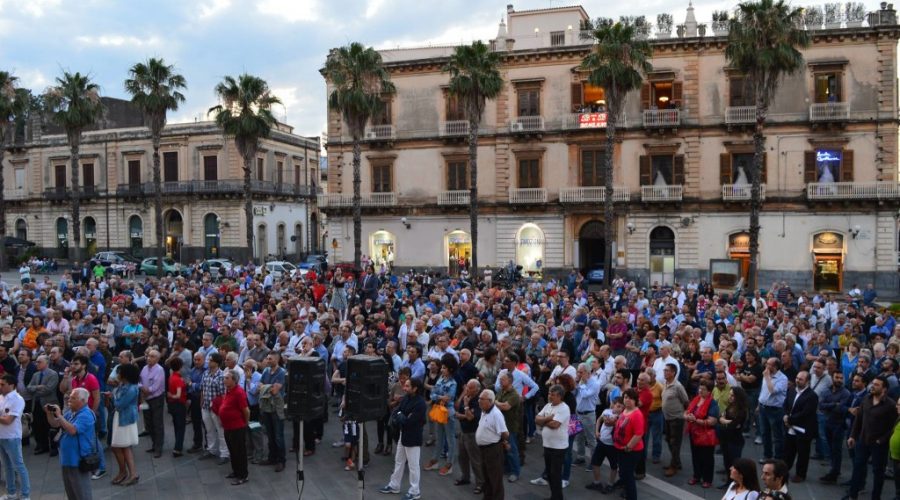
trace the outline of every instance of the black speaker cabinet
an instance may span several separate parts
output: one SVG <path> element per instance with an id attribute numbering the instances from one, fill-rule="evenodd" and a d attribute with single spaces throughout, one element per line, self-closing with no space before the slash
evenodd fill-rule
<path id="1" fill-rule="evenodd" d="M 347 372 L 346 393 L 347 401 L 346 408 L 349 418 L 361 422 L 376 420 L 384 416 L 387 412 L 388 366 L 383 357 L 360 355 L 354 355 L 347 362 Z"/>
<path id="2" fill-rule="evenodd" d="M 325 417 L 327 408 L 327 396 L 325 392 L 325 361 L 317 357 L 300 357 L 288 360 L 287 405 L 286 417 L 290 419 L 306 421 Z"/>

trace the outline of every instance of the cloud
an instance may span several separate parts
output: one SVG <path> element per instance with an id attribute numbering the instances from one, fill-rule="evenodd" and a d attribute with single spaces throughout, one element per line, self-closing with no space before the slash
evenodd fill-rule
<path id="1" fill-rule="evenodd" d="M 231 5 L 231 0 L 210 0 L 199 5 L 199 15 L 201 19 L 206 19 L 213 17 L 229 8 Z"/>
<path id="2" fill-rule="evenodd" d="M 40 70 L 34 69 L 27 69 L 23 70 L 13 72 L 19 79 L 19 85 L 20 87 L 32 89 L 39 92 L 50 85 L 51 81 Z"/>
<path id="3" fill-rule="evenodd" d="M 257 5 L 257 9 L 260 13 L 273 16 L 290 23 L 301 22 L 314 22 L 320 20 L 320 0 L 261 0 Z"/>
<path id="4" fill-rule="evenodd" d="M 8 6 L 12 12 L 16 11 L 23 12 L 33 17 L 43 17 L 48 11 L 57 9 L 61 4 L 61 0 L 8 0 L 4 1 L 0 1 L 0 12 L 3 12 Z"/>
<path id="5" fill-rule="evenodd" d="M 134 36 L 109 34 L 111 35 L 87 36 L 79 36 L 75 37 L 75 41 L 81 45 L 91 47 L 135 47 L 135 48 L 159 46 L 162 40 L 154 35 L 148 38 L 141 38 Z"/>
<path id="6" fill-rule="evenodd" d="M 365 19 L 371 19 L 380 13 L 381 10 L 385 4 L 387 0 L 369 0 L 367 8 L 365 12 Z"/>

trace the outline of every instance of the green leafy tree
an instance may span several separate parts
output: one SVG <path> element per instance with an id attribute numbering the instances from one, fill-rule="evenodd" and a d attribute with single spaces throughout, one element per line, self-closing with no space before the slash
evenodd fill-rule
<path id="1" fill-rule="evenodd" d="M 349 45 L 332 50 L 327 58 L 323 72 L 332 89 L 328 99 L 329 109 L 340 113 L 349 130 L 352 141 L 353 194 L 352 205 L 354 240 L 354 265 L 359 269 L 361 261 L 361 240 L 362 236 L 360 183 L 361 142 L 368 120 L 384 109 L 383 96 L 394 92 L 395 88 L 384 65 L 380 53 L 357 42 L 353 42 Z"/>
<path id="2" fill-rule="evenodd" d="M 803 12 L 801 8 L 793 8 L 782 0 L 761 0 L 757 2 L 747 2 L 739 4 L 736 16 L 730 20 L 728 44 L 724 53 L 731 67 L 745 75 L 746 92 L 753 98 L 755 107 L 754 150 L 753 166 L 748 171 L 751 183 L 749 238 L 750 263 L 748 288 L 755 289 L 757 284 L 761 200 L 760 186 L 765 144 L 764 128 L 770 106 L 784 76 L 800 70 L 803 65 L 803 57 L 798 49 L 810 45 L 810 34 L 800 28 Z"/>
<path id="3" fill-rule="evenodd" d="M 0 270 L 7 269 L 5 240 L 6 234 L 6 204 L 3 197 L 5 187 L 2 167 L 6 149 L 14 140 L 16 125 L 27 108 L 27 100 L 23 98 L 23 89 L 17 87 L 18 78 L 5 71 L 0 71 Z"/>
<path id="4" fill-rule="evenodd" d="M 628 92 L 640 89 L 645 75 L 653 69 L 650 63 L 652 50 L 648 42 L 639 38 L 637 29 L 633 23 L 626 19 L 616 22 L 601 18 L 594 23 L 590 36 L 595 42 L 590 52 L 581 63 L 581 68 L 589 72 L 588 80 L 593 86 L 603 87 L 607 109 L 607 123 L 605 131 L 604 173 L 605 189 L 604 204 L 605 240 L 604 280 L 606 285 L 610 285 L 612 280 L 612 263 L 613 256 L 612 245 L 615 227 L 613 197 L 613 156 L 619 119 L 624 116 L 623 112 Z"/>
<path id="5" fill-rule="evenodd" d="M 470 232 L 472 246 L 471 275 L 476 276 L 478 268 L 478 210 L 477 163 L 478 131 L 484 112 L 487 100 L 494 99 L 501 93 L 504 83 L 499 70 L 500 64 L 500 56 L 481 41 L 476 41 L 469 45 L 457 46 L 444 70 L 450 72 L 449 92 L 458 99 L 464 110 L 468 123 L 469 184 Z"/>
<path id="6" fill-rule="evenodd" d="M 271 91 L 266 81 L 258 77 L 244 73 L 235 78 L 227 76 L 214 89 L 221 103 L 209 109 L 209 113 L 214 114 L 216 123 L 229 135 L 233 136 L 236 147 L 243 161 L 243 181 L 244 207 L 246 223 L 246 248 L 252 253 L 254 232 L 252 206 L 251 175 L 253 165 L 259 148 L 260 140 L 269 137 L 277 121 L 271 111 L 272 106 L 281 102 Z"/>
<path id="7" fill-rule="evenodd" d="M 104 109 L 99 94 L 99 86 L 91 81 L 89 75 L 64 71 L 62 76 L 56 78 L 56 84 L 47 89 L 43 99 L 47 115 L 65 130 L 70 149 L 71 201 L 71 213 L 74 242 L 74 261 L 81 261 L 81 239 L 80 202 L 81 194 L 79 188 L 79 154 L 83 130 L 96 123 L 103 115 Z"/>
<path id="8" fill-rule="evenodd" d="M 184 77 L 176 72 L 174 66 L 165 64 L 163 59 L 151 58 L 144 62 L 134 64 L 129 71 L 129 78 L 124 81 L 125 90 L 132 96 L 132 102 L 143 112 L 146 124 L 150 130 L 153 152 L 153 170 L 156 249 L 157 262 L 162 262 L 164 255 L 164 237 L 162 211 L 162 194 L 159 152 L 162 132 L 167 122 L 167 111 L 176 111 L 185 98 L 181 91 L 186 89 L 186 82 Z M 163 265 L 158 265 L 157 270 L 158 277 L 162 277 L 164 272 Z"/>

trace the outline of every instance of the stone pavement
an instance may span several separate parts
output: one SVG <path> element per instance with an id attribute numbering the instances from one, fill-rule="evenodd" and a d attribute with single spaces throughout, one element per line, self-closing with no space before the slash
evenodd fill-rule
<path id="1" fill-rule="evenodd" d="M 231 486 L 225 475 L 231 471 L 228 465 L 219 466 L 212 460 L 198 461 L 198 455 L 186 455 L 178 459 L 171 457 L 172 435 L 171 422 L 167 416 L 166 440 L 167 444 L 162 459 L 152 459 L 144 450 L 149 447 L 149 438 L 141 438 L 141 444 L 135 448 L 136 463 L 141 477 L 139 484 L 131 487 L 112 486 L 109 482 L 116 473 L 115 459 L 107 449 L 108 475 L 94 482 L 94 499 L 219 499 L 298 499 L 295 470 L 297 461 L 290 456 L 285 472 L 275 473 L 272 467 L 250 466 L 250 482 L 240 486 Z M 307 500 L 347 500 L 360 498 L 355 472 L 345 472 L 340 457 L 343 450 L 330 447 L 330 443 L 339 438 L 337 421 L 333 416 L 326 426 L 326 436 L 315 455 L 304 459 L 306 481 L 302 499 Z M 685 443 L 682 460 L 686 468 L 673 478 L 665 478 L 660 465 L 648 464 L 648 477 L 638 483 L 639 499 L 719 500 L 723 491 L 686 485 L 690 475 L 690 455 Z M 47 455 L 34 456 L 31 448 L 26 448 L 25 455 L 32 482 L 32 499 L 55 500 L 65 498 L 58 460 Z M 543 468 L 540 440 L 536 439 L 528 448 L 526 464 L 519 482 L 506 484 L 506 498 L 521 500 L 539 500 L 549 496 L 549 488 L 530 485 L 529 480 L 538 476 Z M 470 486 L 453 486 L 453 477 L 441 477 L 434 471 L 422 471 L 422 499 L 455 500 L 482 498 L 473 494 Z M 810 465 L 808 482 L 789 486 L 794 499 L 840 499 L 844 493 L 844 488 L 823 485 L 816 480 L 827 469 L 814 460 Z M 393 466 L 393 458 L 374 455 L 365 475 L 364 499 L 399 500 L 399 496 L 378 494 L 377 489 L 386 484 Z M 618 495 L 602 495 L 584 488 L 592 476 L 582 466 L 572 466 L 572 484 L 564 490 L 565 497 L 574 499 L 605 498 L 618 500 Z M 759 458 L 762 447 L 750 443 L 745 449 L 744 456 Z M 845 458 L 842 480 L 848 479 L 850 474 L 849 460 Z M 366 430 L 372 432 L 371 448 L 375 449 L 374 422 L 369 422 Z M 889 479 L 885 486 L 885 497 L 889 498 L 894 486 Z M 433 448 L 423 448 L 422 464 L 430 457 Z M 721 456 L 716 455 L 717 469 L 722 467 Z M 407 475 L 401 488 L 404 493 L 408 487 Z M 185 442 L 191 443 L 190 425 Z M 664 464 L 669 454 L 664 449 L 662 457 Z M 286 429 L 289 444 L 291 432 L 289 424 Z M 604 468 L 604 479 L 608 471 Z"/>

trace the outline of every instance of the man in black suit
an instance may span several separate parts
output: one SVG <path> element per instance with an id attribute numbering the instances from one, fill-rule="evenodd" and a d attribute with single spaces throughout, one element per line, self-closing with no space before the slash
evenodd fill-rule
<path id="1" fill-rule="evenodd" d="M 373 303 L 377 301 L 378 295 L 378 290 L 380 287 L 380 283 L 379 279 L 375 274 L 374 267 L 370 265 L 366 267 L 366 274 L 362 284 L 361 293 L 361 301 L 365 302 L 365 299 L 371 299 Z"/>
<path id="2" fill-rule="evenodd" d="M 788 469 L 793 468 L 795 457 L 797 462 L 796 475 L 790 480 L 794 482 L 803 482 L 806 478 L 810 454 L 811 441 L 816 437 L 818 428 L 816 415 L 818 404 L 818 395 L 809 387 L 810 375 L 808 371 L 801 371 L 796 376 L 795 387 L 788 390 L 784 404 L 784 423 L 786 428 L 785 433 L 784 456 Z"/>

